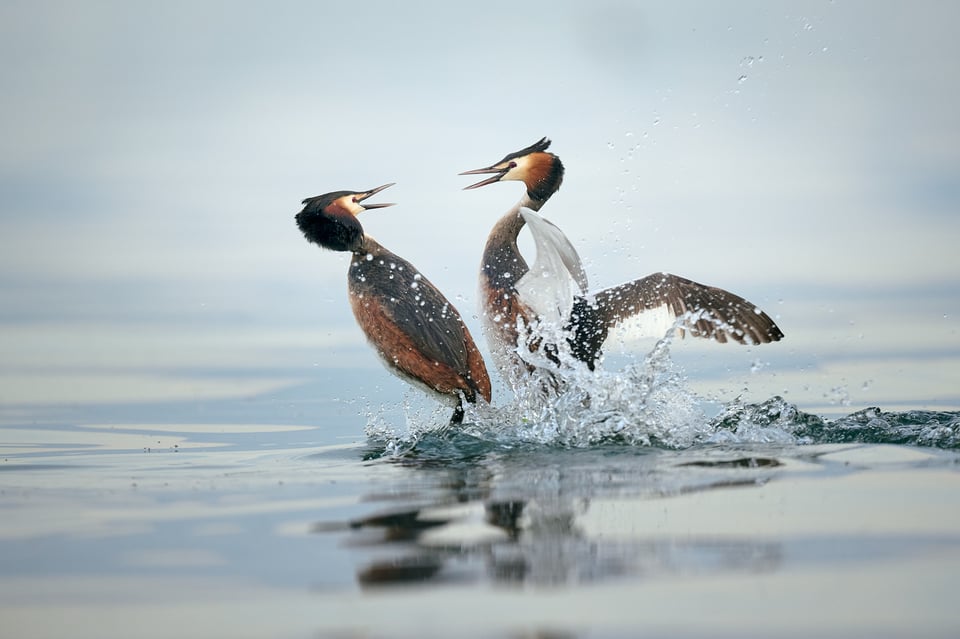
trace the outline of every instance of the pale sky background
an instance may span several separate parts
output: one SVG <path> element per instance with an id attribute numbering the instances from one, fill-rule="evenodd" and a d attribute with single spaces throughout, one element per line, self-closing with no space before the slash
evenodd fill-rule
<path id="1" fill-rule="evenodd" d="M 419 267 L 462 310 L 477 338 L 476 273 L 484 238 L 496 218 L 519 198 L 522 186 L 510 183 L 464 193 L 469 180 L 456 173 L 489 164 L 546 134 L 568 169 L 562 189 L 542 211 L 574 240 L 598 288 L 663 269 L 735 291 L 775 314 L 788 339 L 764 350 L 686 344 L 706 370 L 730 378 L 720 386 L 753 385 L 758 400 L 780 391 L 807 408 L 848 400 L 851 406 L 960 406 L 960 43 L 960 4 L 949 2 L 350 2 L 6 2 L 0 5 L 0 83 L 0 378 L 8 404 L 55 401 L 73 393 L 72 401 L 116 398 L 123 379 L 132 398 L 178 395 L 155 371 L 198 371 L 194 392 L 253 393 L 295 382 L 313 366 L 366 367 L 392 385 L 353 324 L 345 293 L 346 255 L 322 251 L 304 241 L 292 220 L 304 196 L 398 182 L 379 199 L 399 206 L 363 215 L 366 230 Z M 207 371 L 234 368 L 263 373 L 262 385 L 234 386 Z"/>

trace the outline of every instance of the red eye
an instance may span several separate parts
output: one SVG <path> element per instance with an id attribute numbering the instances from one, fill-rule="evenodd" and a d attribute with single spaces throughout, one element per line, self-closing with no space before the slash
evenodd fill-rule
<path id="1" fill-rule="evenodd" d="M 515 161 L 511 161 L 509 164 L 509 168 L 515 168 L 517 165 Z"/>

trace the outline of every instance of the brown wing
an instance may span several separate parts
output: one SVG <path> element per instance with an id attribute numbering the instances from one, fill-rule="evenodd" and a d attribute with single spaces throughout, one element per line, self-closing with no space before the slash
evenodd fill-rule
<path id="1" fill-rule="evenodd" d="M 489 402 L 491 398 L 491 385 L 484 361 L 458 311 L 431 282 L 421 275 L 412 264 L 377 245 L 371 261 L 360 255 L 352 261 L 349 277 L 350 302 L 356 318 L 371 344 L 376 348 L 386 363 L 400 373 L 445 394 L 453 394 L 462 390 L 469 401 L 475 401 L 477 393 Z"/>
<path id="2" fill-rule="evenodd" d="M 747 300 L 726 290 L 698 283 L 688 279 L 667 273 L 659 273 L 601 291 L 590 298 L 579 298 L 575 301 L 570 328 L 573 332 L 571 344 L 577 357 L 591 364 L 599 355 L 610 328 L 626 319 L 647 311 L 665 309 L 675 318 L 683 317 L 681 335 L 687 332 L 696 337 L 709 338 L 724 343 L 730 340 L 743 344 L 757 344 L 778 341 L 784 334 L 768 315 Z"/>

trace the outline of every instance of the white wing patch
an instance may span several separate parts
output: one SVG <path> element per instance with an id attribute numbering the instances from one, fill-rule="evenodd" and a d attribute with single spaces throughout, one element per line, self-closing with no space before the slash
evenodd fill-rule
<path id="1" fill-rule="evenodd" d="M 672 314 L 666 304 L 627 317 L 610 328 L 604 344 L 605 349 L 629 350 L 636 347 L 639 342 L 653 338 L 661 339 L 673 328 L 677 325 L 677 317 Z"/>
<path id="2" fill-rule="evenodd" d="M 524 303 L 534 311 L 543 323 L 555 326 L 562 326 L 567 322 L 573 305 L 572 282 L 585 294 L 588 286 L 587 277 L 580 258 L 571 242 L 559 228 L 530 209 L 522 208 L 520 212 L 532 234 L 537 252 L 536 260 L 528 272 L 517 282 L 516 287 Z"/>

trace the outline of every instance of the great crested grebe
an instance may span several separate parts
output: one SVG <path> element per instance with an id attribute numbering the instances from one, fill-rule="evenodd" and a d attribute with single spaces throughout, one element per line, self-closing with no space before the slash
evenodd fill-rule
<path id="1" fill-rule="evenodd" d="M 394 254 L 365 233 L 356 216 L 366 209 L 387 207 L 393 204 L 361 204 L 368 198 L 392 185 L 387 184 L 368 191 L 337 191 L 303 200 L 304 209 L 296 215 L 297 225 L 309 241 L 331 250 L 352 252 L 348 276 L 348 295 L 353 313 L 360 327 L 388 370 L 454 407 L 451 423 L 461 423 L 464 415 L 462 399 L 474 403 L 480 398 L 489 403 L 491 399 L 491 385 L 484 361 L 458 311 L 431 282 L 408 261 Z"/>
<path id="2" fill-rule="evenodd" d="M 559 157 L 546 151 L 551 143 L 546 137 L 530 146 L 508 155 L 491 166 L 465 172 L 460 175 L 488 174 L 492 176 L 465 188 L 472 189 L 502 181 L 522 181 L 526 188 L 521 200 L 497 221 L 487 239 L 480 267 L 480 289 L 484 332 L 498 368 L 509 379 L 510 371 L 534 368 L 519 354 L 518 349 L 543 350 L 547 357 L 555 361 L 556 344 L 544 344 L 540 338 L 529 334 L 529 328 L 545 322 L 559 327 L 572 355 L 593 370 L 610 331 L 625 321 L 647 313 L 664 313 L 679 324 L 681 332 L 723 343 L 729 341 L 752 344 L 779 341 L 784 335 L 768 315 L 738 295 L 668 273 L 658 273 L 596 292 L 591 292 L 577 251 L 560 229 L 537 213 L 560 186 L 565 172 Z M 519 232 L 529 226 L 537 248 L 537 259 L 531 270 L 517 246 Z"/>

